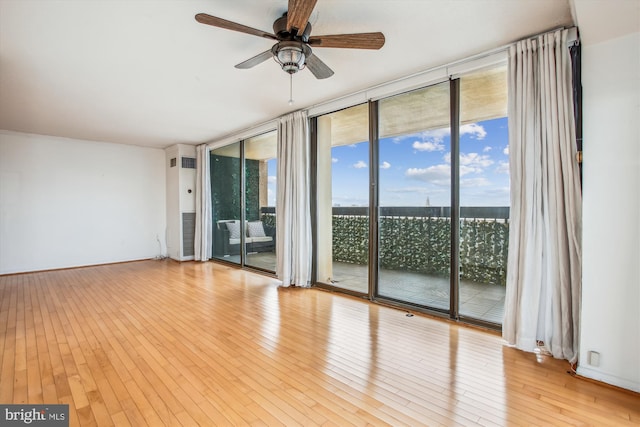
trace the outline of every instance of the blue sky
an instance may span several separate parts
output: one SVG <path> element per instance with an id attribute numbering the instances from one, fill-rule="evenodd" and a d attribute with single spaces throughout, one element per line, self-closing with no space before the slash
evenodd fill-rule
<path id="1" fill-rule="evenodd" d="M 398 137 L 381 139 L 379 152 L 380 166 L 379 176 L 380 186 L 380 206 L 427 206 L 427 200 L 431 206 L 448 206 L 450 202 L 450 129 L 444 128 Z M 509 206 L 508 143 L 507 118 L 462 125 L 460 142 L 461 206 Z M 362 143 L 348 146 L 332 147 L 333 204 L 344 206 L 364 206 L 368 204 L 368 144 Z"/>
<path id="2" fill-rule="evenodd" d="M 450 130 L 446 128 L 397 137 L 381 139 L 379 152 L 380 206 L 386 206 L 446 206 L 450 206 Z M 461 126 L 460 151 L 460 194 L 461 206 L 509 206 L 508 141 L 507 118 L 500 118 Z M 369 159 L 368 142 L 332 148 L 332 189 L 334 206 L 368 206 Z M 269 204 L 274 206 L 275 170 L 275 161 L 270 161 L 269 173 L 270 179 Z"/>

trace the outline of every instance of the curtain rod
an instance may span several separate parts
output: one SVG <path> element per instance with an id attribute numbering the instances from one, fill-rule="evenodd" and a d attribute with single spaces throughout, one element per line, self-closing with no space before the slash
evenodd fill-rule
<path id="1" fill-rule="evenodd" d="M 513 44 L 523 40 L 531 39 L 553 33 L 560 30 L 569 30 L 567 41 L 568 45 L 579 42 L 577 27 L 559 27 L 540 33 L 524 37 L 520 39 L 494 49 L 477 54 L 471 56 L 460 60 L 454 61 L 438 68 L 449 67 L 462 64 L 487 57 L 508 50 Z"/>

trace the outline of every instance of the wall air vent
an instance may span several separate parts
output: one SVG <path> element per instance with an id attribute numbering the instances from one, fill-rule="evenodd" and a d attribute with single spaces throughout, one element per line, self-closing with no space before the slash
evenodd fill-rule
<path id="1" fill-rule="evenodd" d="M 175 158 L 171 158 L 170 161 L 170 167 L 175 167 L 177 164 L 177 159 Z"/>
<path id="2" fill-rule="evenodd" d="M 190 256 L 194 256 L 195 251 L 194 247 L 195 231 L 195 213 L 182 212 L 183 242 L 182 240 L 183 248 L 183 256 L 187 257 Z"/>
<path id="3" fill-rule="evenodd" d="M 185 168 L 196 169 L 196 158 L 188 157 L 183 157 L 181 158 L 182 164 L 182 168 Z"/>

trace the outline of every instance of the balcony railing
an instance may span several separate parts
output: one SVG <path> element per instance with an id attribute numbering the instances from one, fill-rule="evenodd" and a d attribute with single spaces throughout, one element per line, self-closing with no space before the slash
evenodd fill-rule
<path id="1" fill-rule="evenodd" d="M 409 271 L 442 276 L 449 276 L 450 254 L 450 234 L 451 230 L 450 207 L 381 207 L 379 217 L 380 243 L 380 267 L 384 269 Z M 505 285 L 509 234 L 509 207 L 460 207 L 460 274 L 463 279 L 486 284 Z M 353 264 L 368 264 L 368 240 L 369 224 L 368 207 L 334 207 L 332 212 L 333 260 Z M 271 207 L 262 208 L 262 216 L 264 223 L 275 225 L 275 209 Z"/>

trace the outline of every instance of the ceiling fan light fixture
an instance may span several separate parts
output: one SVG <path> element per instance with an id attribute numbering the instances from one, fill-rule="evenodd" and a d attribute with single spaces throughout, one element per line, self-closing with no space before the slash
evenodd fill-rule
<path id="1" fill-rule="evenodd" d="M 305 56 L 302 50 L 296 47 L 284 47 L 278 51 L 277 57 L 277 61 L 281 66 L 284 71 L 291 74 L 296 72 L 301 69 L 304 65 L 305 60 Z"/>
<path id="2" fill-rule="evenodd" d="M 300 70 L 304 69 L 306 58 L 310 49 L 301 43 L 293 41 L 285 41 L 275 44 L 272 50 L 274 59 L 280 64 L 282 70 L 290 74 L 294 74 Z"/>

